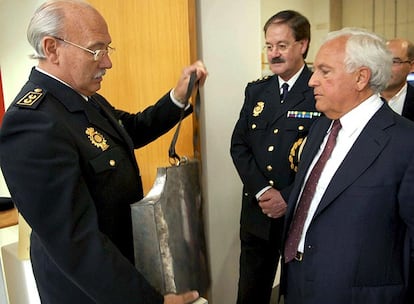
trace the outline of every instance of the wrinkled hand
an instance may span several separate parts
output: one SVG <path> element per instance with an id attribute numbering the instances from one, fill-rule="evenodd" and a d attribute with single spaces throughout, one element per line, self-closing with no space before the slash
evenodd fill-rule
<path id="1" fill-rule="evenodd" d="M 186 95 L 191 73 L 196 71 L 197 76 L 198 86 L 203 86 L 208 74 L 207 70 L 205 66 L 202 61 L 197 61 L 190 66 L 184 68 L 175 88 L 174 89 L 174 97 L 180 101 L 184 101 Z M 197 87 L 197 83 L 194 87 L 194 91 Z"/>
<path id="2" fill-rule="evenodd" d="M 286 211 L 287 207 L 287 205 L 285 201 L 278 190 L 274 189 L 275 188 L 271 188 L 268 190 L 260 196 L 259 201 L 259 205 L 261 208 L 263 213 L 272 218 L 278 218 L 284 215 Z"/>
<path id="3" fill-rule="evenodd" d="M 198 299 L 199 297 L 199 295 L 197 291 L 192 291 L 188 292 L 180 294 L 168 294 L 164 296 L 164 304 L 183 304 L 190 303 Z"/>

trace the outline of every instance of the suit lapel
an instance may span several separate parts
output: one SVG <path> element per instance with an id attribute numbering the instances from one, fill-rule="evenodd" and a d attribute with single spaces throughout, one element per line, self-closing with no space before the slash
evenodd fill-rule
<path id="1" fill-rule="evenodd" d="M 278 81 L 278 78 L 275 74 L 275 86 L 270 86 L 267 91 L 265 96 L 271 100 L 277 99 L 273 102 L 269 105 L 270 108 L 276 107 L 279 109 L 276 111 L 268 111 L 273 115 L 269 121 L 272 124 L 286 114 L 289 110 L 293 108 L 297 105 L 305 100 L 305 92 L 312 90 L 307 84 L 311 74 L 310 70 L 305 66 L 302 72 L 295 83 L 289 91 L 286 100 L 282 103 L 280 103 L 280 98 L 279 89 L 280 85 Z M 275 87 L 277 91 L 276 98 L 274 92 Z M 276 113 L 276 115 L 273 114 Z"/>
<path id="2" fill-rule="evenodd" d="M 94 98 L 95 102 L 98 104 L 101 109 L 102 114 L 107 118 L 107 120 L 103 119 L 108 125 L 108 121 L 112 127 L 109 126 L 107 130 L 109 134 L 110 131 L 112 135 L 122 139 L 123 141 L 127 143 L 131 150 L 133 150 L 133 143 L 131 138 L 122 125 L 122 122 L 117 120 L 113 113 L 105 106 L 100 102 L 96 96 L 92 96 L 91 98 Z M 95 120 L 95 123 L 102 123 L 101 119 L 97 120 Z"/>
<path id="3" fill-rule="evenodd" d="M 305 92 L 313 89 L 308 86 L 308 83 L 311 73 L 306 64 L 302 72 L 299 76 L 295 83 L 289 91 L 284 102 L 280 105 L 280 97 L 279 90 L 277 90 L 277 98 L 279 110 L 274 113 L 278 114 L 272 118 L 272 124 L 282 116 L 286 115 L 288 111 L 305 100 Z M 277 80 L 278 78 L 276 76 L 277 88 L 281 87 L 280 86 Z"/>
<path id="4" fill-rule="evenodd" d="M 387 144 L 389 140 L 388 134 L 384 132 L 384 129 L 394 123 L 392 116 L 392 111 L 383 105 L 380 109 L 367 124 L 362 132 L 334 175 L 319 204 L 314 217 L 318 216 L 322 211 L 326 208 L 362 174 L 370 167 Z"/>
<path id="5" fill-rule="evenodd" d="M 100 129 L 121 141 L 126 142 L 129 147 L 133 150 L 133 145 L 130 137 L 127 135 L 125 130 L 119 124 L 112 113 L 103 107 L 102 108 L 106 114 L 106 119 L 95 110 L 88 102 L 84 100 L 82 96 L 72 89 L 59 81 L 40 72 L 32 68 L 32 72 L 30 76 L 30 81 L 43 87 L 59 101 L 62 103 L 69 112 L 80 112 L 84 113 L 90 124 Z"/>

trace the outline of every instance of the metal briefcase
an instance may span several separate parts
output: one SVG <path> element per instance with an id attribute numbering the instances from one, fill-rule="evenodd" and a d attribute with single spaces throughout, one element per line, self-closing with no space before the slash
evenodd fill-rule
<path id="1" fill-rule="evenodd" d="M 191 290 L 198 290 L 201 295 L 206 294 L 209 284 L 209 275 L 203 223 L 202 203 L 199 179 L 199 162 L 195 160 L 183 162 L 176 166 L 158 168 L 155 183 L 146 197 L 131 206 L 136 267 L 157 290 L 163 294 L 168 293 L 179 293 Z"/>

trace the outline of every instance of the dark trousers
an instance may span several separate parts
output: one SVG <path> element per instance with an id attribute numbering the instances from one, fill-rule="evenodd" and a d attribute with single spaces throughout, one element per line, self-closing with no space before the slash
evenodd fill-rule
<path id="1" fill-rule="evenodd" d="M 249 233 L 241 231 L 240 235 L 241 243 L 241 247 L 237 304 L 269 304 L 274 280 L 280 255 L 281 236 L 282 228 L 281 221 L 275 221 L 272 224 L 272 229 L 269 240 L 265 240 Z"/>
<path id="2" fill-rule="evenodd" d="M 285 274 L 286 276 L 285 281 L 286 287 L 285 285 L 286 291 L 284 295 L 284 304 L 302 304 L 306 303 L 305 298 L 304 289 L 303 285 L 305 281 L 304 276 L 304 267 L 302 267 L 302 262 L 297 261 L 293 260 L 286 264 L 284 270 L 285 268 Z"/>

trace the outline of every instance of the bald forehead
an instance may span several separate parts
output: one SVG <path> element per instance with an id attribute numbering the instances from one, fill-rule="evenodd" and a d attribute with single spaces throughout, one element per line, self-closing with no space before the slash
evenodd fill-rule
<path id="1" fill-rule="evenodd" d="M 387 44 L 388 47 L 397 47 L 403 49 L 407 49 L 409 42 L 407 40 L 401 39 L 390 39 L 392 40 L 388 40 L 386 44 Z"/>
<path id="2" fill-rule="evenodd" d="M 80 39 L 82 40 L 110 40 L 107 24 L 103 17 L 96 9 L 91 6 L 85 4 L 79 3 L 70 3 L 63 3 L 64 12 L 65 16 L 64 23 L 64 27 L 67 35 L 74 36 L 78 36 L 86 39 Z"/>
<path id="3" fill-rule="evenodd" d="M 84 21 L 93 21 L 97 22 L 99 21 L 105 23 L 102 16 L 100 14 L 96 9 L 86 4 L 81 3 L 67 2 L 62 2 L 61 5 L 65 16 L 65 20 L 68 25 L 74 22 L 76 24 L 82 23 Z"/>

